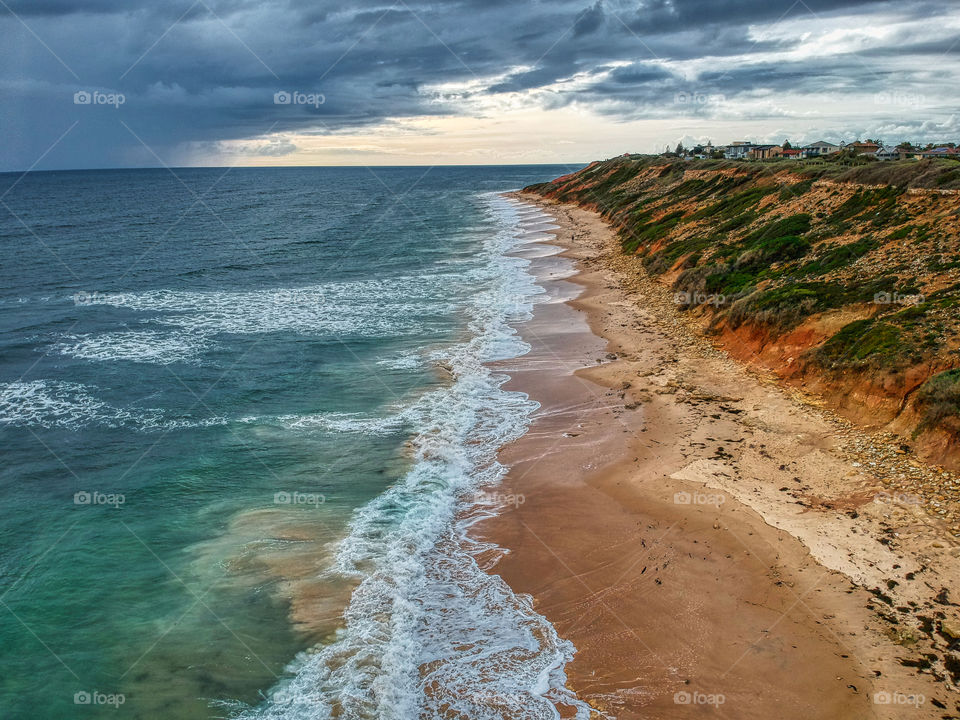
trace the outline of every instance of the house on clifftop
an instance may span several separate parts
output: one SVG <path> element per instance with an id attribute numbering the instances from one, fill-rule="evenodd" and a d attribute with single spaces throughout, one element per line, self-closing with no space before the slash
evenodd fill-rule
<path id="1" fill-rule="evenodd" d="M 783 147 L 776 145 L 756 145 L 749 151 L 748 156 L 750 160 L 760 160 L 776 158 L 781 156 L 783 152 Z"/>
<path id="2" fill-rule="evenodd" d="M 730 159 L 735 160 L 746 159 L 751 149 L 756 147 L 752 142 L 746 141 L 735 141 L 726 147 L 724 154 L 725 159 Z"/>
<path id="3" fill-rule="evenodd" d="M 832 154 L 840 151 L 841 147 L 838 145 L 824 141 L 817 141 L 801 148 L 802 157 L 806 158 L 823 156 Z"/>
<path id="4" fill-rule="evenodd" d="M 927 158 L 955 158 L 960 157 L 960 150 L 947 146 L 943 146 L 941 147 L 936 147 L 922 152 L 920 157 Z"/>
<path id="5" fill-rule="evenodd" d="M 847 145 L 845 149 L 852 150 L 863 155 L 875 155 L 879 151 L 881 146 L 877 143 L 871 141 L 865 142 L 857 141 Z"/>
<path id="6" fill-rule="evenodd" d="M 887 161 L 905 159 L 908 155 L 899 148 L 888 146 L 883 146 L 875 153 L 875 157 L 879 160 Z"/>

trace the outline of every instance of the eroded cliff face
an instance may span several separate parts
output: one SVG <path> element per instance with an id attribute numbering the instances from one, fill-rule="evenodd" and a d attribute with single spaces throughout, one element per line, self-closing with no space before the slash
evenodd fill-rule
<path id="1" fill-rule="evenodd" d="M 960 184 L 960 163 L 948 161 L 871 162 L 843 156 L 832 162 L 798 163 L 672 162 L 657 158 L 619 157 L 527 190 L 598 211 L 619 230 L 623 248 L 650 275 L 673 289 L 678 308 L 693 315 L 733 357 L 772 371 L 784 381 L 818 395 L 840 414 L 870 427 L 893 430 L 926 460 L 960 469 Z"/>

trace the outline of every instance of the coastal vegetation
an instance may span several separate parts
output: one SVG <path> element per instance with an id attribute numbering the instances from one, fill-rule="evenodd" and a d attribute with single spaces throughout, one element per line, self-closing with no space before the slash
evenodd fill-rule
<path id="1" fill-rule="evenodd" d="M 960 464 L 960 193 L 960 162 L 949 158 L 881 162 L 841 152 L 828 158 L 750 162 L 624 156 L 592 164 L 580 171 L 526 190 L 598 211 L 618 230 L 623 252 L 636 258 L 646 272 L 672 288 L 682 311 L 689 312 L 734 353 L 747 346 L 749 359 L 766 365 L 791 382 L 814 385 L 846 413 L 875 425 L 903 417 L 914 439 L 931 432 L 951 437 L 950 446 L 936 459 Z M 869 402 L 859 410 L 845 400 L 854 390 Z"/>
<path id="2" fill-rule="evenodd" d="M 917 393 L 917 404 L 921 408 L 922 414 L 920 429 L 927 427 L 940 427 L 945 429 L 955 438 L 960 437 L 960 369 L 954 369 L 936 375 L 930 378 L 922 385 Z"/>

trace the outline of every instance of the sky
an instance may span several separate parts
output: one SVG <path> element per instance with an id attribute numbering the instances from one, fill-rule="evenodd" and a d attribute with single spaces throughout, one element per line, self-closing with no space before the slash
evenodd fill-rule
<path id="1" fill-rule="evenodd" d="M 956 81 L 960 67 L 960 10 L 957 0 L 663 0 L 355 0 L 0 0 L 0 171 L 124 167 L 270 165 L 392 165 L 578 163 L 629 152 L 658 152 L 679 142 L 750 140 L 757 142 L 878 139 L 888 142 L 960 142 Z"/>

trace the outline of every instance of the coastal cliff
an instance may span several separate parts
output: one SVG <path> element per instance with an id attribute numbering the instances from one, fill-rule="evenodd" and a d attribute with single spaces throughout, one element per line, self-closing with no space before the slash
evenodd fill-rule
<path id="1" fill-rule="evenodd" d="M 838 413 L 870 428 L 890 431 L 901 437 L 904 451 L 951 468 L 960 468 L 960 229 L 960 162 L 930 160 L 881 163 L 843 155 L 831 161 L 756 163 L 724 161 L 685 161 L 624 155 L 525 190 L 599 212 L 618 232 L 624 254 L 636 259 L 636 269 L 671 287 L 679 309 L 690 314 L 731 356 L 774 372 L 782 381 L 819 396 Z"/>

